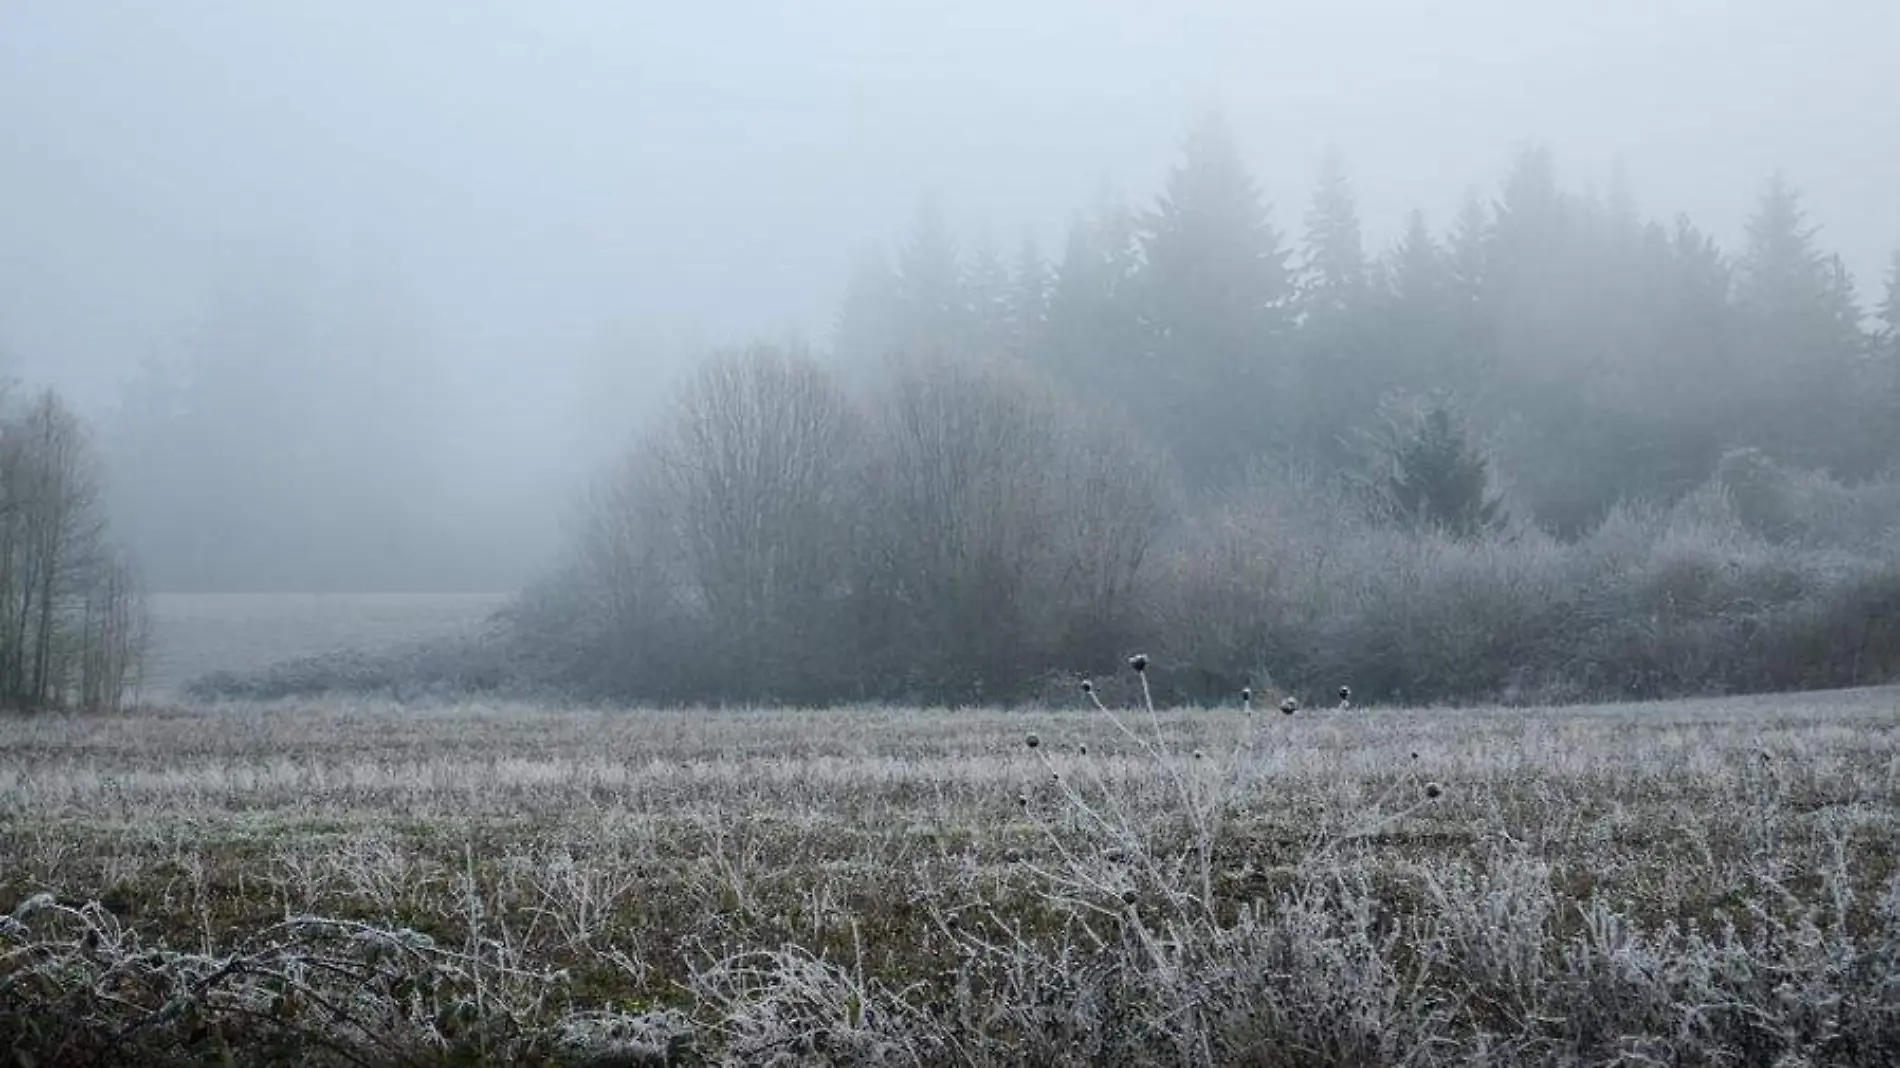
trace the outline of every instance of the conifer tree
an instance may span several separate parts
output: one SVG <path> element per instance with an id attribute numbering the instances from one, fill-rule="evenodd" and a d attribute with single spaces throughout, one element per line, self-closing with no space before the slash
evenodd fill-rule
<path id="1" fill-rule="evenodd" d="M 1048 325 L 1052 284 L 1050 269 L 1033 234 L 1024 237 L 1009 283 L 1007 310 L 1010 344 L 1011 350 L 1027 358 L 1035 359 L 1043 353 Z"/>
<path id="2" fill-rule="evenodd" d="M 1371 466 L 1370 486 L 1396 521 L 1415 528 L 1428 529 L 1456 539 L 1472 539 L 1497 530 L 1504 522 L 1502 498 L 1492 489 L 1490 461 L 1455 406 L 1442 395 L 1411 396 L 1394 393 L 1380 405 L 1380 426 L 1372 432 L 1361 432 L 1358 439 Z"/>
<path id="3" fill-rule="evenodd" d="M 1496 205 L 1486 247 L 1485 319 L 1495 335 L 1499 368 L 1518 384 L 1550 385 L 1566 380 L 1579 364 L 1572 309 L 1576 288 L 1577 249 L 1571 230 L 1572 204 L 1556 184 L 1553 158 L 1547 149 L 1535 145 L 1518 154 Z"/>
<path id="4" fill-rule="evenodd" d="M 1368 268 L 1355 199 L 1338 155 L 1329 153 L 1304 222 L 1306 226 L 1298 288 L 1301 419 L 1305 446 L 1322 465 L 1334 466 L 1345 460 L 1346 430 L 1369 420 L 1378 396 L 1393 378 L 1389 350 L 1383 362 L 1376 353 L 1368 304 Z"/>
<path id="5" fill-rule="evenodd" d="M 1389 265 L 1385 275 L 1392 296 L 1402 303 L 1420 306 L 1430 306 L 1448 302 L 1458 280 L 1449 257 L 1433 236 L 1422 211 L 1415 209 L 1408 214 L 1405 229 L 1389 257 Z"/>
<path id="6" fill-rule="evenodd" d="M 1853 376 L 1864 345 L 1851 278 L 1838 260 L 1822 254 L 1815 246 L 1815 229 L 1809 225 L 1797 191 L 1779 174 L 1770 178 L 1748 227 L 1748 245 L 1738 264 L 1737 304 L 1743 331 L 1735 372 L 1743 389 L 1740 408 L 1750 435 L 1734 444 L 1759 446 L 1776 460 L 1802 467 L 1853 467 L 1853 406 Z"/>
<path id="7" fill-rule="evenodd" d="M 894 353 L 902 343 L 896 279 L 882 251 L 873 248 L 858 256 L 834 324 L 833 353 L 844 366 L 866 366 Z"/>
<path id="8" fill-rule="evenodd" d="M 1496 333 L 1490 321 L 1489 266 L 1493 218 L 1482 200 L 1474 192 L 1465 198 L 1445 245 L 1445 257 L 1451 284 L 1450 300 L 1459 364 L 1464 371 L 1455 387 L 1472 402 L 1481 401 L 1476 386 L 1496 365 Z"/>
<path id="9" fill-rule="evenodd" d="M 1012 347 L 1011 282 L 1009 270 L 992 245 L 987 240 L 979 240 L 973 246 L 963 270 L 962 291 L 967 317 L 965 330 L 967 346 L 980 354 L 996 354 L 1010 351 Z"/>
<path id="10" fill-rule="evenodd" d="M 1878 467 L 1887 472 L 1900 475 L 1900 250 L 1895 250 L 1889 265 L 1884 299 L 1879 309 L 1880 332 L 1875 341 L 1873 365 L 1877 386 L 1875 395 L 1881 397 L 1882 421 L 1881 430 L 1876 439 L 1883 451 Z"/>
<path id="11" fill-rule="evenodd" d="M 926 200 L 920 207 L 910 233 L 899 254 L 895 279 L 896 305 L 898 309 L 898 335 L 905 350 L 954 348 L 965 340 L 970 316 L 956 242 L 949 234 L 940 209 L 935 200 Z"/>
<path id="12" fill-rule="evenodd" d="M 1356 199 L 1337 153 L 1328 153 L 1317 189 L 1305 218 L 1306 230 L 1299 284 L 1299 307 L 1304 322 L 1351 316 L 1359 312 L 1367 289 L 1368 265 L 1364 250 Z"/>
<path id="13" fill-rule="evenodd" d="M 1185 140 L 1183 161 L 1172 172 L 1156 208 L 1143 219 L 1144 287 L 1143 309 L 1150 356 L 1141 381 L 1147 415 L 1193 484 L 1212 485 L 1238 474 L 1247 461 L 1285 435 L 1282 426 L 1292 411 L 1286 390 L 1295 382 L 1289 351 L 1292 299 L 1287 253 L 1228 127 L 1217 115 L 1199 121 Z"/>
<path id="14" fill-rule="evenodd" d="M 1140 255 L 1133 216 L 1121 203 L 1106 200 L 1094 215 L 1077 219 L 1071 226 L 1061 261 L 1050 284 L 1042 353 L 1050 372 L 1088 395 L 1128 401 L 1134 396 L 1138 363 L 1144 351 L 1136 292 Z"/>
<path id="15" fill-rule="evenodd" d="M 1492 220 L 1482 200 L 1475 193 L 1467 196 L 1462 205 L 1447 245 L 1447 259 L 1461 300 L 1475 307 L 1483 296 Z"/>
<path id="16" fill-rule="evenodd" d="M 1467 385 L 1464 374 L 1469 355 L 1464 350 L 1461 286 L 1449 253 L 1438 245 L 1420 211 L 1414 210 L 1408 217 L 1405 231 L 1387 258 L 1385 296 L 1379 342 L 1387 373 L 1387 384 L 1415 391 L 1431 390 L 1462 391 Z"/>
<path id="17" fill-rule="evenodd" d="M 1885 348 L 1888 358 L 1900 361 L 1900 250 L 1895 250 L 1889 263 L 1885 296 L 1879 310 Z"/>

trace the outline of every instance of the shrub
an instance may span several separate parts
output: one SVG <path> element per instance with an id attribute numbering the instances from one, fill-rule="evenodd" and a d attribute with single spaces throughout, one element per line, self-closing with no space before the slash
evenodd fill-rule
<path id="1" fill-rule="evenodd" d="M 921 358 L 894 362 L 869 401 L 855 407 L 831 374 L 802 354 L 754 348 L 712 362 L 685 390 L 671 420 L 615 466 L 586 502 L 566 566 L 517 605 L 507 624 L 548 681 L 588 693 L 664 701 L 724 700 L 809 703 L 882 697 L 920 701 L 1007 701 L 1027 695 L 1038 674 L 1101 655 L 1134 634 L 1135 585 L 1164 509 L 1158 465 L 1121 426 L 1068 404 L 1020 365 Z"/>

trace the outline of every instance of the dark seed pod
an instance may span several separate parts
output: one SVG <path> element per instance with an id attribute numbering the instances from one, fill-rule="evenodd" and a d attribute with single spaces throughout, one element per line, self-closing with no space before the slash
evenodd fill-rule
<path id="1" fill-rule="evenodd" d="M 1029 733 L 1025 740 L 1026 747 L 1032 750 L 1038 748 L 1040 744 L 1040 740 L 1038 735 L 1034 733 Z"/>
<path id="2" fill-rule="evenodd" d="M 1428 782 L 1424 788 L 1425 796 L 1429 799 L 1435 800 L 1442 796 L 1444 791 L 1440 784 L 1433 782 Z"/>
<path id="3" fill-rule="evenodd" d="M 1138 673 L 1144 673 L 1148 665 L 1148 657 L 1144 654 L 1139 653 L 1130 657 L 1128 662 L 1131 668 Z"/>

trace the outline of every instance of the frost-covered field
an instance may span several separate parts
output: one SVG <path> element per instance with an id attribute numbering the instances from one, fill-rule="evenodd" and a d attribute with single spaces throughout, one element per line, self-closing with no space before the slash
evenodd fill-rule
<path id="1" fill-rule="evenodd" d="M 288 660 L 352 650 L 377 650 L 469 632 L 507 601 L 503 594 L 154 594 L 150 599 L 153 631 L 143 690 L 147 696 L 164 700 L 189 681 L 214 672 L 248 673 Z"/>
<path id="2" fill-rule="evenodd" d="M 860 710 L 687 713 L 472 704 L 422 708 L 339 700 L 162 711 L 117 719 L 17 718 L 0 721 L 0 910 L 0 1042 L 53 1062 L 428 1063 L 477 1060 L 609 1064 L 1893 1064 L 1900 1055 L 1900 690 L 1555 710 L 1129 713 Z"/>

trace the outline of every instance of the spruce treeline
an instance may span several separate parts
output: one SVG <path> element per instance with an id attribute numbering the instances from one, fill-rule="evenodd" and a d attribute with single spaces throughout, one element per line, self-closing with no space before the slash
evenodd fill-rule
<path id="1" fill-rule="evenodd" d="M 848 366 L 923 347 L 983 354 L 1014 353 L 1076 395 L 1117 405 L 1172 459 L 1183 487 L 1199 493 L 1241 485 L 1252 465 L 1296 459 L 1325 471 L 1360 472 L 1358 440 L 1382 429 L 1382 402 L 1432 393 L 1489 445 L 1527 518 L 1566 537 L 1586 533 L 1619 501 L 1672 502 L 1709 478 L 1725 451 L 1755 447 L 1777 462 L 1850 480 L 1890 471 L 1900 453 L 1894 428 L 1899 384 L 1893 278 L 1876 317 L 1864 321 L 1851 275 L 1806 218 L 1797 189 L 1781 175 L 1767 178 L 1741 248 L 1726 251 L 1688 219 L 1647 219 L 1620 178 L 1601 196 L 1562 189 L 1547 149 L 1522 150 L 1494 196 L 1475 196 L 1441 227 L 1414 212 L 1391 248 L 1367 248 L 1347 170 L 1330 156 L 1294 240 L 1281 230 L 1227 125 L 1209 117 L 1186 136 L 1182 159 L 1149 209 L 1109 204 L 1078 217 L 1052 262 L 1030 245 L 1008 268 L 992 253 L 964 256 L 932 210 L 904 241 L 894 270 L 869 257 L 839 317 L 836 353 Z"/>

